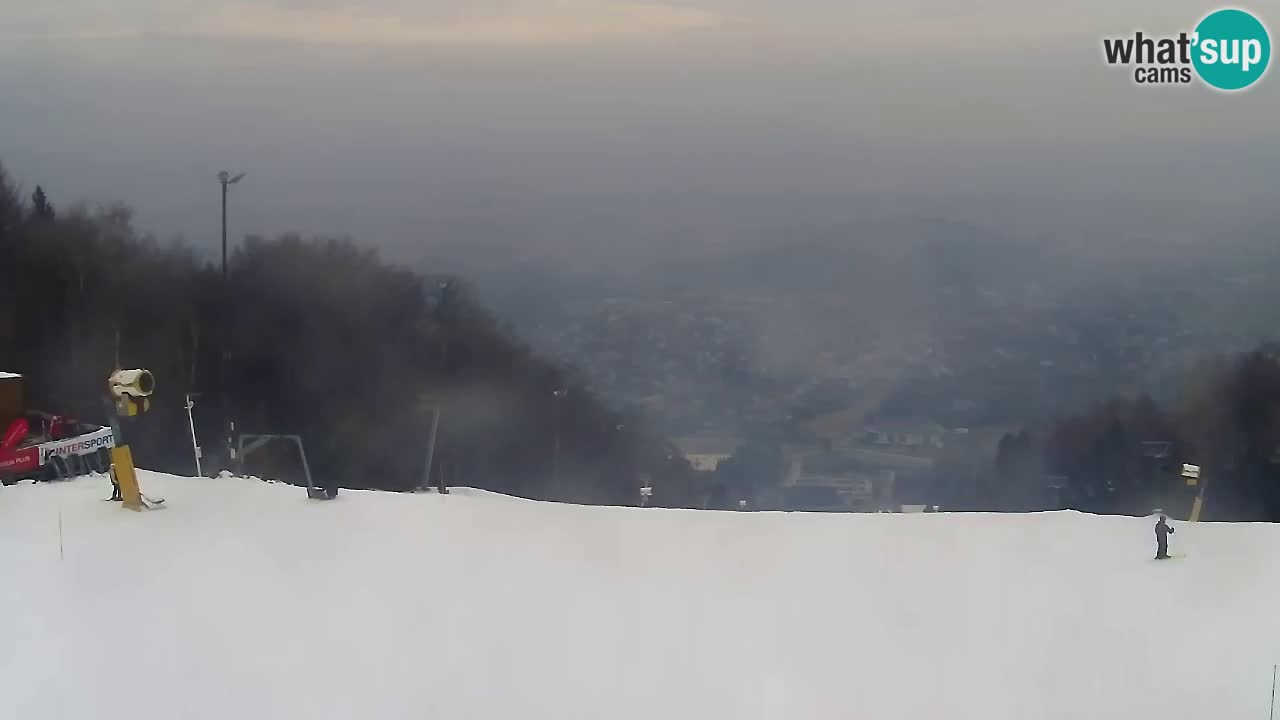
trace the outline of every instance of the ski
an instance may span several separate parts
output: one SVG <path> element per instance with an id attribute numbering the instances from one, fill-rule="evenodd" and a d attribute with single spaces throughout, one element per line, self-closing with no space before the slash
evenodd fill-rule
<path id="1" fill-rule="evenodd" d="M 143 495 L 141 498 L 146 505 L 153 508 L 157 508 L 163 505 L 165 502 L 165 498 L 154 498 Z M 104 502 L 123 502 L 123 500 L 118 498 L 110 498 L 106 499 L 103 499 Z"/>

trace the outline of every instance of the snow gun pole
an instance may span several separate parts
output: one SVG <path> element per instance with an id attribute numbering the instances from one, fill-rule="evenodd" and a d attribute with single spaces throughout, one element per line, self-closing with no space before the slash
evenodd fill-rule
<path id="1" fill-rule="evenodd" d="M 114 438 L 115 446 L 110 449 L 111 463 L 109 470 L 113 482 L 117 487 L 124 508 L 140 512 L 144 508 L 130 449 L 123 431 L 116 404 L 108 399 L 109 419 Z"/>
<path id="2" fill-rule="evenodd" d="M 1204 477 L 1199 477 L 1199 489 L 1196 497 L 1193 502 L 1192 512 L 1190 518 L 1190 522 L 1199 522 L 1203 507 L 1207 482 Z"/>

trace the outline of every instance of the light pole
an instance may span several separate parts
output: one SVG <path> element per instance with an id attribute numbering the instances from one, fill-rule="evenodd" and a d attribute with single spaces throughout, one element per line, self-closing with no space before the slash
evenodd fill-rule
<path id="1" fill-rule="evenodd" d="M 225 170 L 218 173 L 217 177 L 221 186 L 221 268 L 224 284 L 227 278 L 227 196 L 229 186 L 238 183 L 246 174 L 241 173 L 233 177 Z"/>
<path id="2" fill-rule="evenodd" d="M 220 364 L 221 386 L 221 400 L 223 408 L 224 430 L 228 471 L 234 463 L 236 454 L 233 443 L 234 425 L 231 414 L 227 382 L 227 366 L 229 365 L 228 332 L 230 325 L 227 308 L 229 297 L 227 254 L 227 196 L 229 186 L 238 183 L 246 174 L 241 173 L 233 177 L 226 170 L 218 172 L 217 177 L 221 187 L 221 234 L 222 312 L 223 316 L 222 329 L 222 360 Z"/>

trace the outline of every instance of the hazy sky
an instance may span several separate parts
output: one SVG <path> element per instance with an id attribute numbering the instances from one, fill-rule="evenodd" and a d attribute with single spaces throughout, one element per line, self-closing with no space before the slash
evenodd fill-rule
<path id="1" fill-rule="evenodd" d="M 1102 36 L 1186 30 L 1215 5 L 1187 1 L 1042 0 L 457 0 L 277 0 L 61 0 L 0 6 L 0 160 L 29 188 L 39 181 L 57 202 L 123 200 L 138 208 L 140 226 L 211 246 L 216 237 L 218 168 L 249 173 L 232 200 L 233 232 L 339 232 L 403 247 L 440 239 L 521 241 L 553 255 L 564 245 L 639 252 L 653 243 L 729 242 L 805 222 L 837 222 L 865 207 L 911 209 L 978 220 L 1039 238 L 1089 233 L 1115 239 L 1275 221 L 1274 189 L 1280 176 L 1280 77 L 1272 74 L 1249 93 L 1227 97 L 1199 87 L 1138 88 L 1127 72 L 1101 63 Z"/>

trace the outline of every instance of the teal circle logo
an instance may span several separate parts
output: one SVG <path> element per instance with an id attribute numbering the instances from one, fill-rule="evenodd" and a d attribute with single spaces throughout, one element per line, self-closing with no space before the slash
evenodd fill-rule
<path id="1" fill-rule="evenodd" d="M 1236 9 L 1222 9 L 1209 14 L 1196 26 L 1192 63 L 1203 81 L 1214 88 L 1227 91 L 1241 90 L 1254 84 L 1266 73 L 1271 54 L 1270 39 L 1266 28 L 1260 20 L 1248 12 Z"/>

